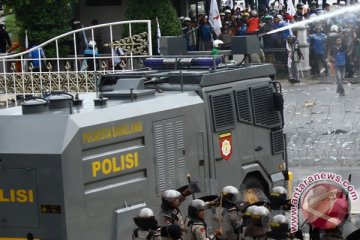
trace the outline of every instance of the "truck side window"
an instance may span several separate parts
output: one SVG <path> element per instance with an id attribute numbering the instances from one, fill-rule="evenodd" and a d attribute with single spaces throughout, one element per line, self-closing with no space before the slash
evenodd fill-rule
<path id="1" fill-rule="evenodd" d="M 254 122 L 253 121 L 253 119 L 251 109 L 251 105 L 250 94 L 249 89 L 246 89 L 242 90 L 234 91 L 236 103 L 237 113 L 237 117 L 239 122 L 250 123 Z"/>
<path id="2" fill-rule="evenodd" d="M 274 92 L 272 88 L 268 85 L 265 86 L 253 87 L 250 88 L 251 92 L 252 103 L 253 109 L 254 124 L 258 126 L 269 128 L 277 128 L 282 127 L 282 123 L 281 116 L 279 111 L 275 111 L 274 106 L 274 101 L 273 96 Z"/>
<path id="3" fill-rule="evenodd" d="M 212 113 L 214 129 L 215 133 L 216 132 L 232 129 L 235 127 L 234 105 L 233 95 L 229 92 L 230 93 L 215 95 L 211 95 L 210 97 L 210 101 Z"/>

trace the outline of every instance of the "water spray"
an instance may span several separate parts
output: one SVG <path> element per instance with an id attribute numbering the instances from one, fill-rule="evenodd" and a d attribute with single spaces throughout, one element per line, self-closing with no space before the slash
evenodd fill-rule
<path id="1" fill-rule="evenodd" d="M 354 5 L 346 7 L 341 8 L 329 13 L 324 14 L 301 21 L 293 23 L 291 23 L 288 25 L 271 31 L 266 33 L 260 34 L 259 33 L 259 37 L 266 35 L 268 35 L 279 32 L 296 27 L 305 27 L 306 25 L 311 23 L 314 22 L 320 21 L 333 17 L 346 13 L 356 12 L 356 11 L 360 10 L 360 4 L 356 5 Z"/>

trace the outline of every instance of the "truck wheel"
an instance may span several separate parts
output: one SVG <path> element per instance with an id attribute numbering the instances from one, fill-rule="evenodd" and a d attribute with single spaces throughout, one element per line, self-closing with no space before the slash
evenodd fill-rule
<path id="1" fill-rule="evenodd" d="M 246 188 L 256 188 L 261 189 L 267 196 L 269 191 L 267 187 L 265 186 L 261 180 L 254 176 L 247 176 L 243 182 Z"/>

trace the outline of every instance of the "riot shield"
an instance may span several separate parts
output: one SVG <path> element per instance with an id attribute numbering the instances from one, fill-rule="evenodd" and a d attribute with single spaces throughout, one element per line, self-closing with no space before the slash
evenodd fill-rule
<path id="1" fill-rule="evenodd" d="M 253 205 L 262 206 L 269 204 L 270 202 L 266 195 L 265 194 L 261 189 L 255 188 L 249 188 L 241 191 L 240 192 L 240 197 L 239 201 L 245 202 L 248 203 L 249 206 Z"/>

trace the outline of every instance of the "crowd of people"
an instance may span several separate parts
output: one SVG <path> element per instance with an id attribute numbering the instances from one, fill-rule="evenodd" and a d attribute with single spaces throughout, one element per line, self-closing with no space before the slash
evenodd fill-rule
<path id="1" fill-rule="evenodd" d="M 162 194 L 161 207 L 157 218 L 153 210 L 148 208 L 142 208 L 134 218 L 135 227 L 132 233 L 132 240 L 191 240 L 232 240 L 239 239 L 250 240 L 255 239 L 259 240 L 274 239 L 279 240 L 294 239 L 303 240 L 304 235 L 301 229 L 292 229 L 294 225 L 290 225 L 290 217 L 288 213 L 293 205 L 288 197 L 287 190 L 281 186 L 273 187 L 268 198 L 260 188 L 249 188 L 239 191 L 235 186 L 225 186 L 218 195 L 209 195 L 195 198 L 193 188 L 189 185 L 176 190 L 172 189 L 167 190 Z M 317 183 L 306 195 L 302 201 L 302 208 L 308 224 L 310 239 L 343 240 L 341 227 L 347 217 L 349 210 L 346 195 L 341 189 L 330 184 Z M 180 207 L 191 194 L 193 199 L 187 207 L 187 212 L 182 212 Z M 358 233 L 354 238 L 349 239 L 359 239 Z"/>
<path id="2" fill-rule="evenodd" d="M 276 0 L 269 5 L 267 1 L 258 1 L 258 6 L 254 7 L 254 2 L 248 0 L 244 7 L 237 6 L 233 8 L 226 6 L 221 9 L 219 15 L 222 25 L 221 34 L 217 36 L 206 14 L 200 14 L 195 17 L 179 17 L 183 27 L 183 35 L 186 41 L 188 51 L 209 51 L 213 50 L 214 54 L 218 53 L 218 49 L 231 49 L 231 36 L 258 35 L 260 40 L 262 48 L 268 51 L 272 49 L 283 49 L 286 54 L 276 56 L 272 59 L 273 63 L 278 62 L 285 63 L 289 71 L 289 81 L 294 83 L 299 82 L 298 69 L 298 64 L 304 57 L 297 39 L 297 32 L 288 27 L 293 23 L 310 19 L 320 15 L 329 13 L 339 8 L 345 7 L 344 2 L 339 1 L 337 5 L 332 6 L 323 0 L 320 5 L 320 0 L 304 0 L 293 5 L 291 0 Z M 345 78 L 357 77 L 360 61 L 360 26 L 356 13 L 349 12 L 332 18 L 325 18 L 320 21 L 315 21 L 307 25 L 308 42 L 310 50 L 309 55 L 312 77 L 332 75 L 337 77 L 339 95 L 345 94 L 341 84 Z M 0 53 L 6 53 L 11 44 L 9 36 L 3 25 L 0 25 Z M 87 48 L 91 45 L 85 40 L 86 49 L 83 55 L 91 57 L 99 54 L 90 52 L 96 48 Z M 77 33 L 76 38 L 78 49 L 82 49 L 81 33 Z M 97 48 L 102 46 L 100 37 L 95 34 Z M 84 65 L 89 71 L 93 69 L 93 61 L 88 61 L 88 65 Z M 81 23 L 75 20 L 73 30 L 81 27 Z M 281 28 L 285 30 L 266 34 Z M 37 69 L 39 64 L 35 62 L 33 67 Z M 97 20 L 93 20 L 92 25 L 98 24 Z M 117 65 L 116 69 L 124 68 Z M 122 55 L 116 52 L 115 56 Z M 33 59 L 39 56 L 32 56 Z M 7 52 L 12 52 L 11 48 Z"/>
<path id="3" fill-rule="evenodd" d="M 197 18 L 180 17 L 183 27 L 183 35 L 186 40 L 188 50 L 210 51 L 212 47 L 212 43 L 216 38 L 223 42 L 222 49 L 231 49 L 231 36 L 258 35 L 261 41 L 262 48 L 267 49 L 283 48 L 288 50 L 290 61 L 281 61 L 288 62 L 289 72 L 289 80 L 298 82 L 298 76 L 293 76 L 290 71 L 291 67 L 291 56 L 294 62 L 299 62 L 302 58 L 302 54 L 291 46 L 298 44 L 297 39 L 297 32 L 285 27 L 294 23 L 313 18 L 317 16 L 329 13 L 345 6 L 344 2 L 339 1 L 337 5 L 332 6 L 324 1 L 320 7 L 318 1 L 311 1 L 300 2 L 290 6 L 280 0 L 277 0 L 269 6 L 263 4 L 258 6 L 258 11 L 252 8 L 248 4 L 244 9 L 239 6 L 232 9 L 226 6 L 221 10 L 220 15 L 222 26 L 220 35 L 216 36 L 205 14 L 199 14 Z M 307 25 L 308 40 L 310 56 L 309 55 L 312 76 L 329 76 L 331 72 L 339 70 L 338 78 L 357 77 L 356 70 L 360 62 L 360 26 L 356 13 L 348 13 L 317 21 L 315 20 Z M 345 59 L 341 61 L 341 57 L 336 57 L 339 52 L 334 49 L 340 49 L 341 54 L 345 51 Z M 265 33 L 284 27 L 284 30 L 270 34 Z M 339 95 L 343 95 L 344 93 L 340 86 L 338 90 Z M 340 38 L 341 43 L 336 44 L 336 38 Z M 297 52 L 298 58 L 294 60 L 294 52 Z"/>

